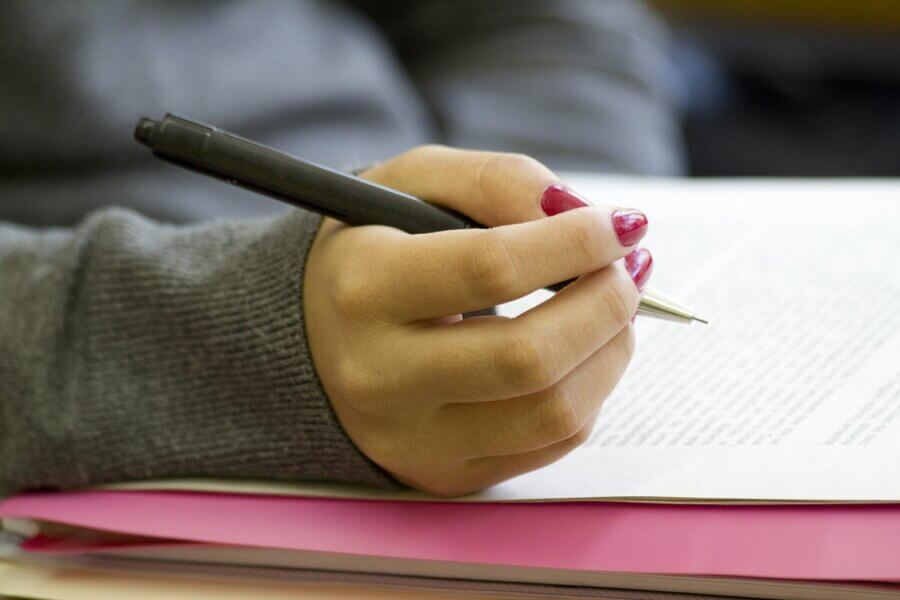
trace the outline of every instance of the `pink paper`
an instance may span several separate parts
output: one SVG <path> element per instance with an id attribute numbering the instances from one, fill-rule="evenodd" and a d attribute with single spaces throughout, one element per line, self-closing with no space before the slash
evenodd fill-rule
<path id="1" fill-rule="evenodd" d="M 825 580 L 900 581 L 900 505 L 788 506 L 692 506 L 595 503 L 484 504 L 396 502 L 172 492 L 91 492 L 27 494 L 0 502 L 0 517 L 30 518 L 135 535 L 201 543 L 318 551 L 415 559 L 582 570 Z"/>

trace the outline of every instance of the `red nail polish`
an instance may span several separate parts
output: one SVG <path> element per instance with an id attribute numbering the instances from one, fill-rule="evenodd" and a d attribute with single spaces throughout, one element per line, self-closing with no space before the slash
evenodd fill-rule
<path id="1" fill-rule="evenodd" d="M 543 193 L 541 197 L 540 204 L 541 208 L 549 217 L 565 211 L 588 206 L 588 202 L 567 188 L 560 185 L 550 185 Z"/>
<path id="2" fill-rule="evenodd" d="M 644 287 L 652 272 L 653 266 L 653 260 L 652 256 L 648 250 L 642 248 L 632 252 L 625 256 L 624 261 L 627 270 L 639 291 L 643 291 Z"/>
<path id="3" fill-rule="evenodd" d="M 634 209 L 619 209 L 614 212 L 612 216 L 612 220 L 614 228 L 620 242 L 624 246 L 631 246 L 637 243 L 643 238 L 647 231 L 648 227 L 648 221 L 646 216 L 641 211 Z"/>

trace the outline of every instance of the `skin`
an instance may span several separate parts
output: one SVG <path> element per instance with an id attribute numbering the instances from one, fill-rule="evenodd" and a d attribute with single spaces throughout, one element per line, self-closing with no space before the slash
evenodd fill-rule
<path id="1" fill-rule="evenodd" d="M 320 379 L 344 429 L 364 454 L 405 484 L 439 496 L 455 496 L 475 491 L 558 460 L 589 438 L 601 405 L 620 379 L 635 349 L 631 321 L 641 296 L 620 260 L 636 247 L 621 245 L 612 227 L 613 206 L 593 206 L 546 217 L 539 204 L 545 188 L 562 182 L 555 174 L 537 161 L 522 155 L 468 151 L 424 145 L 365 172 L 362 176 L 462 213 L 491 228 L 412 235 L 382 226 L 348 227 L 331 219 L 325 220 L 312 246 L 304 278 L 304 309 L 311 351 Z M 495 315 L 462 320 L 461 314 L 510 301 L 542 287 L 574 277 L 579 278 L 548 301 L 513 319 Z"/>

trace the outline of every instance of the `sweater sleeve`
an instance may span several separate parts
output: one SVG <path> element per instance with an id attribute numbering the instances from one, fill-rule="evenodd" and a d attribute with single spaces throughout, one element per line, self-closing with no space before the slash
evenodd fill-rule
<path id="1" fill-rule="evenodd" d="M 302 312 L 302 282 L 306 256 L 321 219 L 301 210 L 263 221 L 179 226 L 161 225 L 127 211 L 113 209 L 94 214 L 73 230 L 36 230 L 0 222 L 0 496 L 26 489 L 79 487 L 105 482 L 168 477 L 219 477 L 322 480 L 392 486 L 396 483 L 357 449 L 341 427 L 318 380 L 307 343 Z"/>
<path id="2" fill-rule="evenodd" d="M 663 24 L 641 2 L 582 0 L 453 0 L 366 0 L 355 3 L 386 30 L 412 81 L 430 108 L 442 140 L 454 146 L 524 152 L 557 169 L 672 175 L 682 172 L 683 160 L 678 120 L 677 81 Z"/>

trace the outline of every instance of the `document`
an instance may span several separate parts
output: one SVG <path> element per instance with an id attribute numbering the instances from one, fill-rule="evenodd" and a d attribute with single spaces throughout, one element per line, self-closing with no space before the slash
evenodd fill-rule
<path id="1" fill-rule="evenodd" d="M 650 284 L 690 305 L 711 324 L 685 326 L 637 318 L 638 349 L 622 383 L 604 404 L 590 440 L 562 461 L 489 490 L 483 497 L 514 499 L 563 499 L 609 497 L 655 499 L 782 501 L 900 501 L 900 203 L 900 187 L 896 183 L 727 181 L 638 183 L 586 180 L 571 183 L 595 202 L 639 207 L 648 213 L 651 228 L 643 244 L 654 253 L 655 269 Z"/>
<path id="2" fill-rule="evenodd" d="M 589 441 L 559 462 L 465 498 L 480 501 L 529 501 L 607 499 L 709 502 L 900 502 L 900 184 L 891 181 L 818 180 L 662 180 L 580 176 L 568 178 L 569 185 L 596 203 L 638 208 L 647 213 L 651 229 L 642 244 L 653 252 L 655 269 L 649 284 L 693 307 L 710 325 L 683 325 L 640 317 L 636 320 L 637 352 L 622 382 L 604 403 Z M 208 489 L 380 497 L 422 498 L 418 493 L 389 493 L 325 486 L 273 486 L 172 482 L 149 487 L 204 487 Z M 505 314 L 516 314 L 548 297 L 543 291 L 501 308 Z"/>
<path id="3" fill-rule="evenodd" d="M 294 571 L 289 578 L 271 569 L 242 574 L 238 569 L 187 569 L 180 565 L 158 563 L 153 566 L 121 562 L 112 566 L 97 565 L 95 561 L 15 561 L 0 559 L 0 597 L 10 596 L 48 600 L 156 600 L 163 597 L 169 600 L 256 600 L 263 598 L 270 600 L 370 600 L 446 600 L 448 595 L 424 584 L 418 589 L 401 578 L 347 574 L 331 572 L 305 574 Z M 633 591 L 629 596 L 611 596 L 615 598 L 646 598 Z M 407 585 L 402 590 L 396 580 Z"/>

